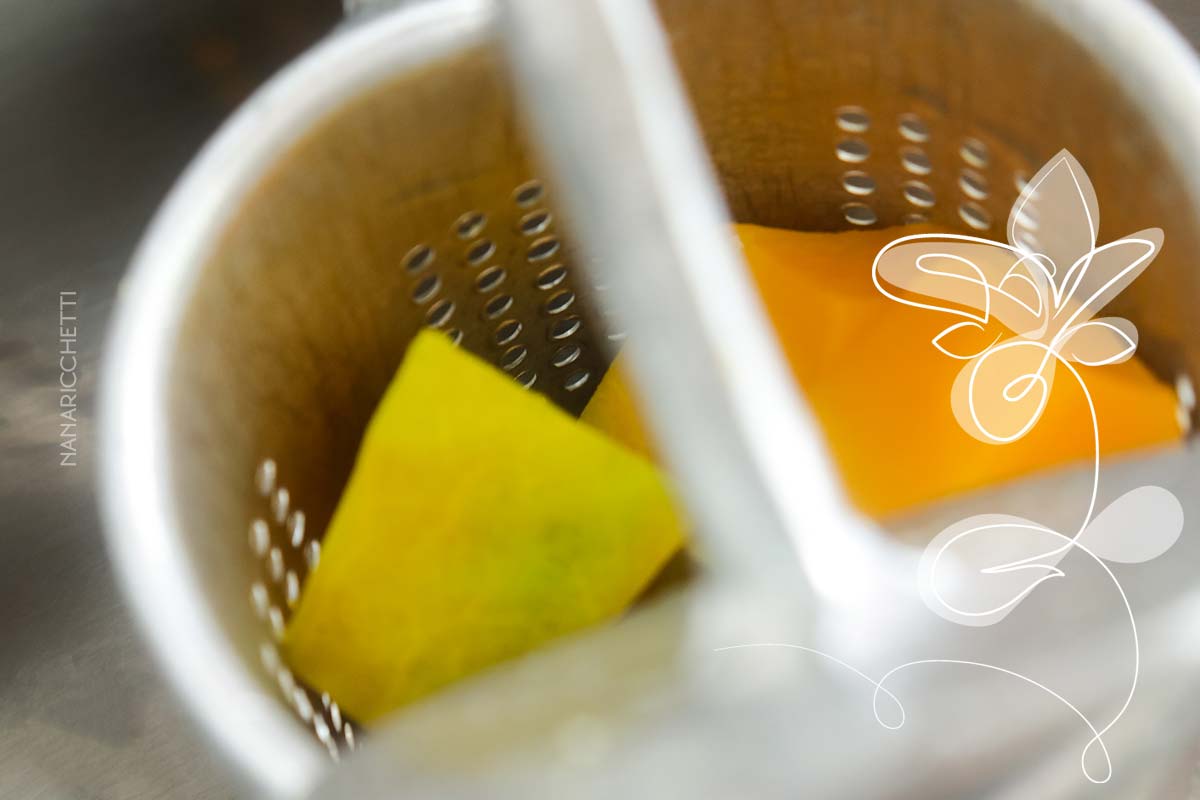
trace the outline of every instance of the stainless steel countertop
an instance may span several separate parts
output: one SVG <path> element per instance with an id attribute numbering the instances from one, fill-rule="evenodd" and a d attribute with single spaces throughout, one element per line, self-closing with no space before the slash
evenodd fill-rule
<path id="1" fill-rule="evenodd" d="M 117 591 L 100 532 L 93 493 L 96 438 L 91 424 L 100 353 L 116 286 L 132 249 L 153 210 L 185 163 L 234 105 L 277 67 L 337 23 L 337 0 L 275 0 L 160 3 L 147 0 L 59 0 L 53 3 L 21 3 L 0 1 L 0 210 L 0 240 L 4 262 L 0 275 L 0 526 L 0 797 L 102 799 L 235 797 L 235 784 L 159 677 Z M 59 467 L 59 295 L 61 291 L 79 293 L 80 466 Z M 1158 4 L 1195 44 L 1200 42 L 1200 6 L 1192 0 L 1160 0 Z"/>

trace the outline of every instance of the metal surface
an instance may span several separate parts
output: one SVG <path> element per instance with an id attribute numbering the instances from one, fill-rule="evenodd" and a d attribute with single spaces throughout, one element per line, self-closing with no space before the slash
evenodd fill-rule
<path id="1" fill-rule="evenodd" d="M 559 3 L 552 0 L 515 0 L 505 3 L 501 38 L 540 142 L 542 159 L 552 169 L 586 251 L 605 269 L 596 278 L 611 284 L 612 305 L 639 324 L 626 356 L 649 403 L 650 420 L 695 520 L 697 546 L 720 568 L 712 572 L 758 582 L 796 558 L 789 536 L 800 531 L 839 530 L 838 542 L 852 538 L 856 525 L 822 449 L 815 424 L 803 406 L 773 336 L 764 310 L 725 226 L 729 217 L 667 44 L 651 6 L 643 4 Z M 704 503 L 719 486 L 724 503 Z M 786 583 L 801 583 L 793 573 Z"/>
<path id="2" fill-rule="evenodd" d="M 249 479 L 267 456 L 315 532 L 326 527 L 370 412 L 416 330 L 423 325 L 462 326 L 463 343 L 505 365 L 508 351 L 491 329 L 511 303 L 473 291 L 489 257 L 508 270 L 530 270 L 540 243 L 505 250 L 476 238 L 470 211 L 501 219 L 537 159 L 515 114 L 513 84 L 495 46 L 490 4 L 478 0 L 415 4 L 347 32 L 305 56 L 238 112 L 200 156 L 164 206 L 134 260 L 106 367 L 104 494 L 119 572 L 176 686 L 222 747 L 266 792 L 301 794 L 321 775 L 324 754 L 276 697 L 275 678 L 259 669 L 261 634 L 247 590 L 261 566 L 244 540 L 261 502 Z M 816 229 L 847 227 L 866 218 L 847 214 L 839 176 L 868 147 L 901 155 L 893 126 L 884 123 L 848 149 L 828 120 L 850 97 L 881 121 L 916 112 L 932 131 L 926 194 L 900 191 L 898 167 L 878 172 L 879 194 L 869 212 L 882 221 L 949 194 L 959 157 L 978 170 L 1004 166 L 1006 193 L 1014 192 L 1010 171 L 1067 142 L 1092 164 L 1101 195 L 1133 190 L 1148 202 L 1111 207 L 1107 217 L 1128 228 L 1148 214 L 1172 230 L 1178 251 L 1134 297 L 1128 314 L 1146 329 L 1149 355 L 1163 371 L 1185 370 L 1197 349 L 1180 300 L 1194 294 L 1195 274 L 1184 255 L 1194 242 L 1192 172 L 1176 150 L 1197 126 L 1194 117 L 1175 115 L 1158 63 L 1135 51 L 1118 72 L 1147 86 L 1137 97 L 1101 68 L 1118 19 L 1158 40 L 1156 58 L 1172 57 L 1189 72 L 1184 95 L 1197 92 L 1195 68 L 1130 4 L 1102 14 L 1011 4 L 966 7 L 927 0 L 889 23 L 912 35 L 892 37 L 860 62 L 789 61 L 789 50 L 848 52 L 875 32 L 874 14 L 823 17 L 744 4 L 664 2 L 661 7 L 677 60 L 735 219 Z M 723 307 L 740 289 L 704 257 L 721 211 L 683 157 L 662 180 L 658 158 L 672 165 L 672 138 L 657 139 L 658 112 L 683 111 L 654 73 L 656 40 L 602 25 L 567 26 L 546 26 L 566 39 L 518 39 L 541 64 L 590 50 L 607 33 L 624 61 L 616 71 L 629 83 L 648 78 L 633 106 L 594 107 L 641 125 L 609 129 L 614 141 L 572 153 L 597 160 L 596 170 L 558 173 L 577 199 L 566 208 L 595 255 L 656 265 L 657 304 L 631 301 L 637 281 L 618 281 L 615 306 L 635 319 L 677 321 L 679 328 L 656 342 L 686 364 L 702 342 L 712 349 L 697 378 L 661 364 L 643 387 L 653 398 L 665 447 L 685 470 L 687 496 L 713 554 L 708 573 L 731 569 L 736 538 L 759 576 L 787 564 L 766 536 L 749 538 L 738 524 L 766 528 L 772 510 L 787 507 L 787 530 L 823 547 L 804 547 L 809 574 L 879 615 L 902 610 L 888 583 L 900 562 L 875 556 L 901 549 L 880 534 L 851 538 L 858 523 L 847 515 L 816 513 L 816 498 L 789 497 L 789 481 L 827 471 L 789 466 L 816 446 L 812 439 L 772 451 L 772 426 L 789 413 L 786 381 L 771 381 L 773 355 L 744 320 L 754 305 Z M 730 747 L 720 682 L 699 652 L 751 624 L 787 641 L 805 619 L 761 581 L 758 596 L 741 583 L 736 598 L 689 586 L 680 648 L 622 671 L 614 693 L 640 682 L 679 687 L 662 713 L 626 726 L 616 705 L 601 724 L 632 742 L 690 719 L 695 736 L 672 738 L 671 747 L 697 755 Z M 535 768 L 548 692 L 544 680 L 488 692 L 533 716 L 531 747 L 493 764 L 519 794 L 542 779 Z M 565 82 L 519 85 L 551 120 L 575 119 L 569 84 L 579 80 L 588 96 L 617 97 L 619 90 L 564 60 Z M 549 382 L 554 307 L 524 302 L 541 316 L 520 316 L 539 381 L 532 387 L 563 399 L 574 381 Z M 650 199 L 629 236 L 608 209 L 624 197 L 603 182 L 632 162 L 655 179 L 632 181 Z M 595 637 L 614 659 L 636 646 L 639 624 L 666 631 L 661 603 Z M 933 45 L 969 24 L 978 27 L 978 62 L 961 56 L 947 72 Z M 433 775 L 424 788 L 484 788 L 493 772 L 475 766 Z M 930 215 L 956 224 L 986 226 L 986 208 L 933 202 Z M 704 388 L 731 399 L 726 417 L 678 411 Z M 1009 742 L 1024 742 L 1039 717 L 1015 703 L 1004 727 Z M 1108 103 L 1067 108 L 1046 75 Z M 1075 601 L 1095 631 L 1101 588 L 1092 583 Z M 755 455 L 734 481 L 720 479 L 743 441 Z M 1090 703 L 1104 704 L 1113 670 L 1101 670 Z M 723 451 L 704 447 L 713 423 L 734 443 Z M 985 741 L 968 754 L 1000 768 L 1000 755 Z M 1014 653 L 1035 654 L 1037 641 L 1023 635 L 1005 642 Z M 700 785 L 741 758 L 690 775 Z M 1019 60 L 986 33 L 1021 42 Z M 653 747 L 643 747 L 634 774 L 647 775 Z M 907 617 L 895 632 L 910 640 L 922 627 Z M 870 620 L 831 626 L 851 637 Z M 653 220 L 672 237 L 665 247 L 653 235 Z M 523 295 L 541 298 L 529 272 Z M 792 775 L 795 789 L 821 776 Z M 501 747 L 522 743 L 491 730 Z M 965 696 L 989 696 L 964 682 Z M 454 312 L 429 314 L 445 300 Z M 644 379 L 654 362 L 637 361 Z M 604 282 L 601 260 L 590 277 Z M 838 772 L 823 787 L 845 783 Z"/>
<path id="3" fill-rule="evenodd" d="M 106 360 L 103 493 L 115 560 L 136 609 L 176 687 L 228 755 L 266 792 L 293 796 L 307 789 L 329 757 L 277 697 L 276 678 L 260 669 L 261 628 L 249 599 L 258 565 L 245 537 L 262 504 L 252 480 L 262 459 L 270 456 L 312 530 L 323 532 L 349 470 L 363 428 L 413 333 L 428 320 L 418 287 L 426 277 L 403 267 L 412 248 L 453 227 L 465 209 L 487 208 L 529 179 L 508 128 L 491 137 L 470 137 L 479 114 L 502 114 L 508 100 L 483 40 L 491 17 L 486 2 L 422 3 L 340 33 L 290 66 L 236 113 L 202 152 L 164 204 L 135 256 Z M 474 268 L 459 259 L 439 257 L 421 271 Z"/>
<path id="4" fill-rule="evenodd" d="M 1040 4 L 907 4 L 902 15 L 887 16 L 887 9 L 821 16 L 800 5 L 681 2 L 659 6 L 736 219 L 805 229 L 894 222 L 920 208 L 940 222 L 987 230 L 1017 192 L 1015 177 L 1065 143 L 1095 165 L 1101 194 L 1114 199 L 1108 230 L 1136 229 L 1143 214 L 1163 218 L 1178 248 L 1123 308 L 1154 334 L 1146 356 L 1163 373 L 1193 372 L 1199 344 L 1189 321 L 1197 283 L 1190 257 L 1196 246 L 1197 64 L 1164 31 L 1132 5 Z M 796 658 L 794 683 L 754 684 L 769 659 L 747 660 L 723 678 L 747 693 L 732 706 L 685 647 L 670 647 L 658 669 L 632 661 L 642 641 L 607 633 L 488 676 L 396 719 L 349 771 L 333 774 L 325 795 L 383 796 L 394 790 L 467 797 L 485 790 L 493 797 L 730 796 L 958 797 L 963 796 L 1160 797 L 1163 764 L 1150 753 L 1193 738 L 1196 727 L 1171 712 L 1196 686 L 1197 641 L 1186 633 L 1197 610 L 1193 573 L 1198 544 L 1189 539 L 1153 570 L 1128 576 L 1131 601 L 1142 614 L 1144 682 L 1136 709 L 1111 741 L 1120 779 L 1104 787 L 1088 785 L 1077 772 L 1078 752 L 1050 744 L 1079 738 L 1056 721 L 1055 710 L 978 675 L 912 678 L 913 722 L 894 738 L 851 709 L 864 691 Z M 722 317 L 695 283 L 728 258 L 718 245 L 680 259 L 714 225 L 702 185 L 679 197 L 702 167 L 688 160 L 690 139 L 636 15 L 615 3 L 559 4 L 514 0 L 508 33 L 527 103 L 592 254 L 608 256 L 616 298 L 655 340 L 635 364 L 675 463 L 697 468 L 712 437 L 681 408 L 691 387 L 733 382 L 736 366 L 713 358 L 698 382 L 669 358 L 703 360 L 712 346 L 706 324 Z M 810 630 L 804 644 L 846 654 L 870 676 L 931 651 L 990 665 L 999 656 L 1063 688 L 1089 713 L 1102 713 L 1119 700 L 1128 673 L 1123 631 L 1105 618 L 1104 581 L 1075 578 L 1070 594 L 1045 592 L 993 641 L 922 627 L 901 598 L 876 604 L 873 621 L 821 615 L 830 631 Z M 1125 481 L 1160 481 L 1189 498 L 1200 476 L 1195 448 L 1176 457 L 1123 464 Z M 879 193 L 849 209 L 838 178 L 869 151 Z M 1024 508 L 1063 514 L 1070 486 L 1052 481 L 1022 488 Z M 676 307 L 657 316 L 627 274 L 651 264 Z M 904 149 L 933 130 L 918 192 L 903 168 Z M 758 362 L 754 325 L 724 330 L 736 344 L 711 349 Z M 833 559 L 813 570 L 841 582 L 863 574 L 863 565 Z M 883 125 L 867 126 L 856 111 L 833 124 L 834 108 L 862 106 Z M 587 676 L 585 664 L 618 661 L 619 677 Z M 955 50 L 947 40 L 971 30 L 971 49 Z M 738 491 L 708 471 L 709 491 Z M 845 530 L 815 527 L 812 536 L 843 537 Z M 721 426 L 724 410 L 714 400 L 709 421 Z M 778 397 L 754 405 L 769 417 Z M 1031 771 L 1028 765 L 1038 750 L 1051 752 Z M 742 387 L 717 386 L 720 400 Z M 657 677 L 654 693 L 638 685 Z"/>
<path id="5" fill-rule="evenodd" d="M 0 604 L 0 797 L 93 800 L 137 798 L 226 798 L 243 794 L 229 769 L 168 689 L 115 583 L 94 500 L 97 449 L 93 413 L 101 350 L 119 278 L 155 206 L 206 137 L 257 83 L 335 24 L 338 10 L 323 2 L 58 2 L 0 4 L 0 175 L 0 236 L 5 261 L 0 272 Z M 78 292 L 79 467 L 59 467 L 59 291 Z"/>
<path id="6" fill-rule="evenodd" d="M 295 51 L 332 20 L 315 2 L 311 17 L 246 10 L 245 4 L 208 5 L 139 3 L 8 5 L 0 9 L 0 54 L 6 68 L 0 103 L 8 123 L 0 133 L 6 266 L 0 277 L 0 330 L 4 405 L 1 460 L 5 512 L 0 567 L 0 795 L 87 798 L 166 797 L 225 797 L 239 792 L 225 761 L 212 753 L 163 686 L 117 595 L 97 528 L 90 487 L 97 444 L 90 424 L 91 392 L 99 367 L 97 355 L 116 285 L 134 242 L 163 190 L 223 114 L 272 66 Z M 79 291 L 84 416 L 79 469 L 58 468 L 58 292 Z M 1200 35 L 1190 2 L 1166 8 Z"/>

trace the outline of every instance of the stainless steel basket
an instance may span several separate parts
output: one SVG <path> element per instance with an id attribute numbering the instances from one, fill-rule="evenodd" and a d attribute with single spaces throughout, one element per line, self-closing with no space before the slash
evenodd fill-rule
<path id="1" fill-rule="evenodd" d="M 696 765 L 695 754 L 720 752 L 749 771 L 756 755 L 787 752 L 781 737 L 751 753 L 740 708 L 754 708 L 766 729 L 779 733 L 788 682 L 762 660 L 753 665 L 755 703 L 703 657 L 715 644 L 814 631 L 874 659 L 898 634 L 925 642 L 928 627 L 895 619 L 893 583 L 909 583 L 914 551 L 847 510 L 724 230 L 725 219 L 821 231 L 929 220 L 997 237 L 1023 179 L 1063 146 L 1088 167 L 1112 235 L 1158 225 L 1168 241 L 1155 266 L 1123 295 L 1120 311 L 1140 326 L 1142 354 L 1162 376 L 1195 375 L 1200 349 L 1194 322 L 1200 243 L 1200 69 L 1187 47 L 1151 10 L 1129 0 L 826 3 L 761 0 L 660 0 L 661 39 L 638 3 L 507 3 L 507 17 L 486 0 L 421 1 L 351 24 L 281 73 L 230 120 L 184 175 L 149 230 L 126 280 L 105 374 L 103 493 L 112 548 L 130 597 L 179 692 L 256 792 L 303 795 L 362 738 L 329 697 L 296 684 L 271 644 L 311 568 L 368 418 L 415 332 L 432 325 L 571 412 L 581 410 L 626 334 L 641 394 L 708 554 L 705 573 L 624 622 L 408 713 L 395 735 L 381 734 L 378 753 L 334 777 L 381 790 L 532 792 L 534 786 L 678 796 L 731 796 L 737 770 Z M 971 778 L 908 748 L 871 780 L 858 769 L 813 766 L 809 778 L 769 769 L 745 786 L 876 791 L 882 783 L 967 792 Z M 1189 577 L 1182 566 L 1146 578 L 1140 600 L 1184 597 Z M 1197 473 L 1187 458 L 1137 465 L 1185 488 Z M 568 751 L 563 772 L 547 776 L 538 749 L 548 740 Z M 622 675 L 598 677 L 582 665 L 623 664 Z M 849 763 L 849 752 L 828 745 L 819 761 Z M 1004 753 L 1035 725 L 1013 723 Z M 680 104 L 665 42 L 691 106 Z M 680 728 L 681 720 L 723 719 L 735 722 Z M 520 108 L 529 109 L 540 136 L 529 136 Z M 636 758 L 612 739 L 644 744 Z"/>

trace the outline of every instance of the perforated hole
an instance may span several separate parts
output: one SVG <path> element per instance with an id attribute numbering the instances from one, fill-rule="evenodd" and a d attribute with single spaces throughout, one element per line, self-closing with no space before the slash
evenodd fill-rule
<path id="1" fill-rule="evenodd" d="M 314 712 L 314 708 L 312 703 L 306 692 L 301 687 L 296 687 L 293 692 L 293 704 L 295 705 L 298 715 L 306 722 L 311 722 Z"/>
<path id="2" fill-rule="evenodd" d="M 441 327 L 449 321 L 455 310 L 455 303 L 445 298 L 438 301 L 431 306 L 426 315 L 426 321 L 428 325 L 437 328 Z"/>
<path id="3" fill-rule="evenodd" d="M 494 254 L 496 250 L 494 243 L 490 240 L 484 239 L 470 246 L 467 252 L 466 257 L 467 263 L 472 266 L 477 266 L 482 264 L 488 260 Z"/>
<path id="4" fill-rule="evenodd" d="M 274 489 L 277 476 L 277 467 L 276 463 L 273 459 L 267 458 L 260 463 L 255 475 L 255 485 L 261 495 L 266 496 Z"/>
<path id="5" fill-rule="evenodd" d="M 571 392 L 576 391 L 583 387 L 587 383 L 590 378 L 590 373 L 586 370 L 580 369 L 571 373 L 565 380 L 563 385 L 566 390 Z"/>
<path id="6" fill-rule="evenodd" d="M 441 282 L 439 277 L 435 274 L 424 277 L 414 286 L 412 292 L 412 300 L 419 305 L 428 302 L 437 294 L 441 287 Z"/>
<path id="7" fill-rule="evenodd" d="M 314 731 L 321 742 L 326 743 L 331 740 L 331 733 L 329 724 L 322 717 L 314 717 L 313 722 Z"/>
<path id="8" fill-rule="evenodd" d="M 1015 216 L 1014 222 L 1016 227 L 1029 231 L 1037 231 L 1039 227 L 1039 223 L 1038 216 L 1029 203 L 1023 204 Z"/>
<path id="9" fill-rule="evenodd" d="M 1175 384 L 1175 388 L 1179 405 L 1188 412 L 1195 410 L 1197 402 L 1196 390 L 1193 382 L 1190 377 L 1185 373 L 1179 373 L 1176 377 Z"/>
<path id="10" fill-rule="evenodd" d="M 920 149 L 915 147 L 903 147 L 900 152 L 900 158 L 902 167 L 911 174 L 922 176 L 929 175 L 932 171 L 932 164 L 926 153 Z"/>
<path id="11" fill-rule="evenodd" d="M 839 142 L 836 147 L 836 154 L 838 159 L 847 163 L 860 163 L 866 161 L 870 154 L 870 149 L 868 145 L 860 139 L 854 138 L 847 138 Z"/>
<path id="12" fill-rule="evenodd" d="M 540 272 L 535 283 L 538 289 L 545 291 L 556 287 L 563 282 L 567 274 L 567 268 L 561 264 L 548 267 Z"/>
<path id="13" fill-rule="evenodd" d="M 930 208 L 935 204 L 936 198 L 931 188 L 927 185 L 919 181 L 912 180 L 906 182 L 902 188 L 905 199 L 911 204 L 919 208 Z"/>
<path id="14" fill-rule="evenodd" d="M 562 313 L 570 307 L 575 301 L 575 293 L 569 290 L 564 290 L 555 294 L 546 301 L 544 305 L 544 309 L 548 314 L 555 315 Z"/>
<path id="15" fill-rule="evenodd" d="M 909 141 L 918 143 L 925 142 L 929 139 L 929 131 L 927 126 L 917 115 L 910 113 L 900 115 L 898 122 L 898 129 L 901 136 Z"/>
<path id="16" fill-rule="evenodd" d="M 459 345 L 463 339 L 464 333 L 461 329 L 455 328 L 451 328 L 445 332 L 452 344 Z"/>
<path id="17" fill-rule="evenodd" d="M 514 341 L 520 334 L 523 327 L 520 321 L 513 319 L 502 321 L 497 327 L 494 336 L 494 341 L 497 346 L 504 346 Z"/>
<path id="18" fill-rule="evenodd" d="M 502 294 L 493 297 L 487 301 L 484 307 L 484 316 L 488 319 L 494 319 L 502 315 L 512 307 L 514 301 L 511 295 L 506 294 Z"/>
<path id="19" fill-rule="evenodd" d="M 1017 230 L 1014 234 L 1014 240 L 1013 244 L 1019 249 L 1029 252 L 1035 253 L 1040 251 L 1040 245 L 1035 235 L 1028 231 L 1024 230 Z"/>
<path id="20" fill-rule="evenodd" d="M 582 347 L 572 344 L 562 346 L 555 351 L 551 358 L 551 364 L 556 367 L 564 367 L 578 360 L 582 352 Z"/>
<path id="21" fill-rule="evenodd" d="M 959 186 L 962 192 L 968 197 L 975 200 L 985 200 L 989 195 L 987 179 L 981 173 L 969 168 L 965 168 L 960 172 L 959 181 Z"/>
<path id="22" fill-rule="evenodd" d="M 306 523 L 306 516 L 302 510 L 297 510 L 292 512 L 288 519 L 287 526 L 288 537 L 291 544 L 294 548 L 299 548 L 303 543 L 305 535 Z"/>
<path id="23" fill-rule="evenodd" d="M 264 668 L 270 675 L 274 676 L 281 665 L 278 652 L 275 647 L 268 642 L 263 641 L 260 645 L 259 651 L 261 663 Z"/>
<path id="24" fill-rule="evenodd" d="M 552 219 L 551 215 L 548 211 L 542 210 L 531 212 L 523 216 L 520 221 L 518 226 L 521 233 L 527 236 L 533 236 L 541 233 L 547 230 L 550 226 Z"/>
<path id="25" fill-rule="evenodd" d="M 289 490 L 285 487 L 279 487 L 272 495 L 270 499 L 270 508 L 275 521 L 278 523 L 283 523 L 288 515 L 291 500 Z"/>
<path id="26" fill-rule="evenodd" d="M 843 174 L 842 184 L 845 191 L 850 194 L 858 196 L 866 196 L 872 194 L 877 188 L 875 180 L 867 173 L 860 171 L 850 171 Z"/>
<path id="27" fill-rule="evenodd" d="M 532 388 L 536 382 L 537 378 L 537 373 L 532 370 L 524 370 L 515 376 L 516 381 L 526 389 Z"/>
<path id="28" fill-rule="evenodd" d="M 869 206 L 862 203 L 850 203 L 843 206 L 844 219 L 854 225 L 861 226 L 866 226 L 874 224 L 877 220 L 876 212 Z"/>
<path id="29" fill-rule="evenodd" d="M 454 229 L 457 236 L 461 239 L 466 240 L 470 240 L 479 236 L 487 225 L 487 219 L 486 215 L 478 211 L 471 211 L 461 215 L 454 225 Z"/>
<path id="30" fill-rule="evenodd" d="M 500 367 L 506 371 L 511 371 L 524 362 L 528 354 L 528 349 L 523 345 L 514 345 L 506 350 L 502 355 L 500 361 Z"/>
<path id="31" fill-rule="evenodd" d="M 561 340 L 569 338 L 579 331 L 582 325 L 581 319 L 577 316 L 569 316 L 554 321 L 549 328 L 549 335 L 552 340 Z"/>
<path id="32" fill-rule="evenodd" d="M 290 697 L 296 686 L 294 677 L 290 671 L 285 666 L 280 666 L 276 675 L 277 681 L 286 698 Z"/>
<path id="33" fill-rule="evenodd" d="M 1035 252 L 1040 251 L 1040 246 L 1035 234 L 1039 226 L 1038 216 L 1029 203 L 1023 203 L 1013 219 L 1013 244 L 1026 251 Z"/>
<path id="34" fill-rule="evenodd" d="M 533 242 L 530 246 L 527 253 L 527 259 L 531 262 L 536 262 L 543 261 L 550 258 L 556 254 L 560 248 L 560 244 L 558 239 L 554 237 L 543 237 Z"/>
<path id="35" fill-rule="evenodd" d="M 272 547 L 269 552 L 268 558 L 269 572 L 272 579 L 277 583 L 282 581 L 284 577 L 285 567 L 282 551 L 277 547 Z"/>
<path id="36" fill-rule="evenodd" d="M 504 268 L 498 266 L 494 266 L 485 269 L 478 275 L 475 282 L 477 291 L 484 294 L 489 293 L 498 287 L 506 279 L 507 274 Z"/>
<path id="37" fill-rule="evenodd" d="M 429 266 L 434 261 L 434 251 L 426 245 L 417 245 L 408 252 L 402 260 L 403 268 L 411 274 L 419 273 Z"/>
<path id="38" fill-rule="evenodd" d="M 863 108 L 855 106 L 847 106 L 838 110 L 836 117 L 837 127 L 843 131 L 851 133 L 861 133 L 867 131 L 870 126 L 870 116 Z"/>
<path id="39" fill-rule="evenodd" d="M 270 596 L 267 588 L 261 581 L 254 581 L 251 586 L 251 603 L 257 616 L 261 619 L 265 620 L 269 611 L 270 603 Z"/>
<path id="40" fill-rule="evenodd" d="M 924 214 L 915 212 L 913 213 L 905 214 L 902 218 L 902 223 L 906 225 L 910 225 L 927 223 L 929 221 L 929 217 Z"/>
<path id="41" fill-rule="evenodd" d="M 514 190 L 513 197 L 515 203 L 520 207 L 528 207 L 538 202 L 543 197 L 543 188 L 541 183 L 536 180 L 532 180 L 521 185 Z"/>
<path id="42" fill-rule="evenodd" d="M 979 140 L 974 138 L 969 138 L 964 140 L 960 148 L 960 155 L 964 162 L 973 167 L 981 169 L 987 166 L 989 162 L 989 152 L 986 144 Z"/>
<path id="43" fill-rule="evenodd" d="M 985 230 L 991 227 L 992 222 L 990 214 L 978 204 L 974 202 L 968 201 L 961 204 L 958 211 L 960 218 L 970 227 L 977 230 Z"/>
<path id="44" fill-rule="evenodd" d="M 271 606 L 268 611 L 268 618 L 272 634 L 276 641 L 282 641 L 285 629 L 285 623 L 282 611 L 279 607 Z"/>
<path id="45" fill-rule="evenodd" d="M 266 522 L 260 519 L 256 519 L 250 524 L 249 535 L 251 548 L 255 555 L 262 558 L 267 552 L 270 545 L 270 533 Z"/>

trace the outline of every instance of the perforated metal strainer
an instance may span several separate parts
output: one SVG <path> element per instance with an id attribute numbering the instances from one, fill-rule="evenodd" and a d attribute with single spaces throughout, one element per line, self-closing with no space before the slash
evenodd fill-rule
<path id="1" fill-rule="evenodd" d="M 530 792 L 533 786 L 685 796 L 735 790 L 733 768 L 786 743 L 752 740 L 743 724 L 710 724 L 744 695 L 701 657 L 717 644 L 838 628 L 833 640 L 880 639 L 877 629 L 834 624 L 805 588 L 841 607 L 889 605 L 915 555 L 847 510 L 726 229 L 732 220 L 812 231 L 928 220 L 996 237 L 1023 180 L 1049 155 L 1066 146 L 1088 167 L 1113 235 L 1158 225 L 1169 240 L 1155 267 L 1126 292 L 1119 311 L 1139 324 L 1142 356 L 1163 376 L 1189 375 L 1200 361 L 1192 306 L 1199 294 L 1192 257 L 1200 245 L 1200 71 L 1186 46 L 1150 11 L 1132 2 L 864 2 L 853 5 L 762 0 L 660 0 L 661 34 L 640 2 L 508 2 L 431 0 L 351 24 L 279 75 L 229 122 L 192 165 L 155 220 L 126 281 L 106 372 L 104 496 L 113 550 L 130 595 L 167 670 L 220 749 L 243 768 L 256 792 L 302 795 L 364 736 L 317 687 L 299 687 L 272 644 L 312 568 L 368 419 L 416 331 L 431 325 L 574 414 L 581 410 L 625 336 L 639 392 L 695 525 L 707 575 L 616 625 L 481 684 L 413 713 L 373 760 L 357 758 L 337 776 L 378 790 Z M 783 788 L 879 789 L 872 776 L 827 753 L 807 776 L 759 772 Z M 890 785 L 971 787 L 930 753 L 874 775 Z M 797 701 L 757 663 L 756 713 L 772 732 Z M 1005 748 L 979 744 L 972 754 L 1004 764 L 1033 718 L 1011 719 Z M 1189 578 L 1182 567 L 1148 581 L 1143 600 L 1179 595 Z M 569 767 L 547 771 L 542 738 L 567 745 Z M 601 678 L 583 666 L 622 664 Z M 1195 479 L 1190 460 L 1171 474 Z M 635 759 L 612 740 L 638 743 Z"/>

